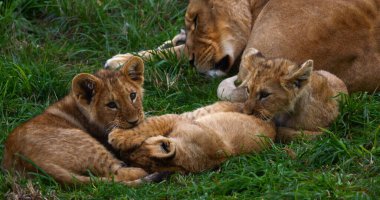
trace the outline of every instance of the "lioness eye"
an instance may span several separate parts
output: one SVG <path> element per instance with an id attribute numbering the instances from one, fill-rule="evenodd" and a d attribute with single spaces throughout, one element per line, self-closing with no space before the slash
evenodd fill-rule
<path id="1" fill-rule="evenodd" d="M 112 109 L 113 109 L 117 108 L 117 104 L 114 102 L 112 101 L 108 103 L 107 102 L 106 106 Z"/>
<path id="2" fill-rule="evenodd" d="M 137 95 L 135 94 L 137 93 L 134 92 L 130 93 L 130 98 L 133 102 L 135 100 Z"/>
<path id="3" fill-rule="evenodd" d="M 270 95 L 271 95 L 271 94 L 265 91 L 260 91 L 259 94 L 259 100 L 262 100 L 266 98 Z"/>
<path id="4" fill-rule="evenodd" d="M 194 29 L 197 29 L 198 23 L 198 15 L 196 15 L 193 22 L 194 24 Z"/>
<path id="5" fill-rule="evenodd" d="M 250 92 L 249 89 L 250 88 L 246 87 L 246 92 L 249 96 Z"/>

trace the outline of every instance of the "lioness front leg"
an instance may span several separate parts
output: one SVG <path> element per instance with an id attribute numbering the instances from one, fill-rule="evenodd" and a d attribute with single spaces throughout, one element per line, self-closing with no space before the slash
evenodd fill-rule
<path id="1" fill-rule="evenodd" d="M 116 69 L 125 64 L 123 63 L 125 63 L 134 56 L 134 55 L 130 53 L 125 53 L 127 54 L 118 54 L 114 56 L 110 59 L 107 60 L 104 66 L 104 68 Z"/>
<path id="2" fill-rule="evenodd" d="M 315 137 L 320 135 L 324 133 L 321 131 L 313 131 L 301 130 L 297 130 L 292 128 L 284 127 L 278 127 L 277 129 L 277 133 L 276 140 L 285 143 L 287 143 L 297 138 L 298 137 L 305 136 L 307 140 L 308 139 L 314 139 Z"/>
<path id="3" fill-rule="evenodd" d="M 174 54 L 178 59 L 182 57 L 187 55 L 187 50 L 185 47 L 186 38 L 186 34 L 183 29 L 182 31 L 181 29 L 181 33 L 173 37 L 173 39 L 165 42 L 156 49 L 151 50 L 141 51 L 135 54 L 146 60 L 153 59 L 151 58 L 155 55 L 159 56 L 162 59 L 166 59 L 168 55 Z M 118 54 L 107 60 L 104 66 L 106 68 L 115 69 L 121 66 L 133 56 L 133 54 L 129 53 L 125 53 L 127 54 Z"/>
<path id="4" fill-rule="evenodd" d="M 166 41 L 156 49 L 160 50 L 165 49 L 172 47 L 179 46 L 186 43 L 186 33 L 184 29 L 181 29 L 180 33 L 173 37 L 173 39 L 171 40 Z"/>
<path id="5" fill-rule="evenodd" d="M 114 148 L 119 150 L 126 151 L 137 147 L 141 145 L 143 141 L 150 137 L 161 135 L 165 136 L 172 131 L 173 127 L 177 121 L 183 119 L 179 115 L 171 114 L 161 116 L 153 117 L 147 119 L 136 127 L 131 129 L 123 130 L 125 129 L 114 129 L 109 135 L 108 141 Z"/>
<path id="6" fill-rule="evenodd" d="M 156 55 L 162 59 L 166 59 L 168 55 L 175 54 L 175 55 L 178 59 L 182 57 L 187 55 L 186 52 L 185 45 L 181 45 L 173 47 L 164 49 L 151 50 L 141 51 L 136 54 L 138 56 L 146 60 L 152 59 L 153 56 Z M 107 60 L 104 66 L 105 68 L 116 69 L 121 66 L 125 63 L 132 57 L 134 56 L 134 54 L 128 53 L 124 54 L 118 54 Z"/>

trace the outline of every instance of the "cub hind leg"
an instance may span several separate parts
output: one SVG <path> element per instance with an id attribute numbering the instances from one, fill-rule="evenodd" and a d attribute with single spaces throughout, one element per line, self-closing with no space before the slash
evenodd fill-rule
<path id="1" fill-rule="evenodd" d="M 71 172 L 68 170 L 58 165 L 51 163 L 42 163 L 44 164 L 40 164 L 39 166 L 43 171 L 51 176 L 58 182 L 64 184 L 86 183 L 92 182 L 89 176 L 87 176 L 75 173 L 76 172 Z M 103 179 L 103 176 L 102 178 L 99 179 Z"/>
<path id="2" fill-rule="evenodd" d="M 142 178 L 148 175 L 143 169 L 139 168 L 129 167 L 125 167 L 125 164 L 121 161 L 114 157 L 114 155 L 110 152 L 102 145 L 96 141 L 92 140 L 87 142 L 89 144 L 86 149 L 84 153 L 80 155 L 84 157 L 79 160 L 83 160 L 86 167 L 82 169 L 81 173 L 85 172 L 89 170 L 97 177 L 100 177 L 100 180 L 112 180 L 129 185 L 135 185 L 130 181 L 134 181 Z M 91 154 L 95 154 L 91 156 Z"/>
<path id="3" fill-rule="evenodd" d="M 104 181 L 110 181 L 114 180 L 116 182 L 122 183 L 131 186 L 135 186 L 144 182 L 142 178 L 146 175 L 145 171 L 139 168 L 128 167 L 124 167 L 120 166 L 120 168 L 113 173 L 107 176 L 96 177 L 94 180 L 90 176 L 78 174 L 74 172 L 70 172 L 70 171 L 56 164 L 47 163 L 39 166 L 48 174 L 49 174 L 58 182 L 64 184 L 85 184 L 95 180 Z"/>
<path id="4" fill-rule="evenodd" d="M 25 148 L 16 145 L 16 149 L 6 157 L 8 159 L 14 161 L 12 166 L 6 165 L 6 169 L 10 170 L 16 168 L 27 171 L 37 171 L 40 169 L 45 172 L 59 182 L 63 184 L 86 183 L 90 182 L 89 172 L 102 181 L 109 180 L 113 180 L 127 184 L 129 182 L 146 176 L 148 174 L 142 169 L 125 167 L 124 163 L 116 158 L 99 142 L 87 134 L 81 131 L 72 131 L 70 132 L 65 130 L 62 134 L 57 134 L 53 139 L 44 139 L 44 142 L 40 142 L 38 146 L 32 146 Z M 58 146 L 60 148 L 53 148 Z M 12 163 L 10 161 L 5 163 Z"/>

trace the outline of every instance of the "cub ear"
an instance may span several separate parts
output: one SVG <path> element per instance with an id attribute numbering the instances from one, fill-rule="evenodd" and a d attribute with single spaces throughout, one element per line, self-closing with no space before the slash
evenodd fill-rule
<path id="1" fill-rule="evenodd" d="M 101 86 L 102 83 L 100 79 L 91 74 L 83 73 L 82 73 L 75 76 L 72 81 L 72 89 L 75 99 L 80 103 L 84 105 L 88 105 L 91 103 L 92 99 Z"/>
<path id="2" fill-rule="evenodd" d="M 151 155 L 150 156 L 154 158 L 161 159 L 173 159 L 176 153 L 176 146 L 174 142 L 169 138 L 161 136 L 156 136 L 158 137 L 152 137 L 148 139 L 147 140 L 146 142 L 152 144 L 150 145 L 152 148 L 150 150 Z"/>
<path id="3" fill-rule="evenodd" d="M 143 60 L 139 57 L 135 56 L 133 56 L 126 62 L 120 70 L 121 73 L 128 77 L 133 81 L 137 82 L 138 84 L 142 85 L 142 84 L 144 80 L 144 64 Z"/>
<path id="4" fill-rule="evenodd" d="M 252 61 L 256 58 L 264 58 L 263 54 L 258 50 L 254 48 L 250 48 L 246 49 L 243 53 L 243 61 L 247 60 L 248 61 Z"/>
<path id="5" fill-rule="evenodd" d="M 289 87 L 303 88 L 309 81 L 309 79 L 313 70 L 313 60 L 308 60 L 302 64 L 299 68 L 289 74 L 287 78 L 285 79 L 287 83 L 285 84 Z"/>
<path id="6" fill-rule="evenodd" d="M 252 57 L 253 56 L 260 57 L 264 57 L 260 51 L 254 48 L 248 48 L 244 53 L 244 58 Z"/>
<path id="7" fill-rule="evenodd" d="M 239 68 L 239 72 L 238 74 L 239 80 L 241 80 L 245 79 L 245 78 L 253 68 L 262 62 L 266 61 L 265 60 L 265 58 L 260 51 L 254 48 L 249 48 L 245 50 L 242 57 L 242 61 Z"/>

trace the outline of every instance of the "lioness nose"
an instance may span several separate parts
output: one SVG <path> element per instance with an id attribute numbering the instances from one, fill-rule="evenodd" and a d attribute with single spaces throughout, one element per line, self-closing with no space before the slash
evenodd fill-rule
<path id="1" fill-rule="evenodd" d="M 189 63 L 191 67 L 195 67 L 194 63 L 194 59 L 190 60 L 189 59 Z"/>
<path id="2" fill-rule="evenodd" d="M 229 69 L 230 62 L 230 58 L 229 55 L 227 55 L 225 56 L 215 64 L 214 68 L 225 72 L 226 71 Z"/>
<path id="3" fill-rule="evenodd" d="M 194 62 L 195 58 L 195 56 L 193 53 L 192 56 L 189 57 L 189 63 L 191 67 L 195 67 L 195 60 Z"/>
<path id="4" fill-rule="evenodd" d="M 189 63 L 191 67 L 195 67 L 194 64 L 194 60 L 189 60 Z"/>

